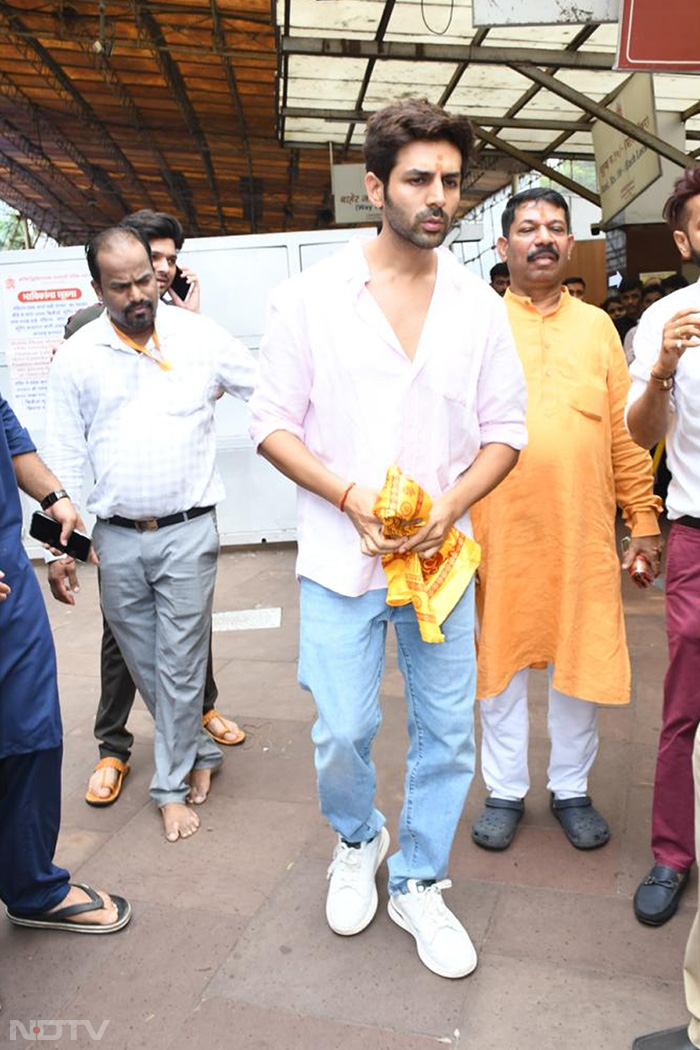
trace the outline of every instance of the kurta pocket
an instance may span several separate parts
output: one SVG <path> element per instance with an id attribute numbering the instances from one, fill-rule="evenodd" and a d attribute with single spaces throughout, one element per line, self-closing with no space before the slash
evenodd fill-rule
<path id="1" fill-rule="evenodd" d="M 607 391 L 593 387 L 583 387 L 578 390 L 571 400 L 572 407 L 587 417 L 600 422 L 607 410 Z"/>

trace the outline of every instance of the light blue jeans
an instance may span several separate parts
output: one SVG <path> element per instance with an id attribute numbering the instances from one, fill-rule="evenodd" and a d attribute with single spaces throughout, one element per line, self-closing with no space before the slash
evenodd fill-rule
<path id="1" fill-rule="evenodd" d="M 381 722 L 379 694 L 384 665 L 387 623 L 392 622 L 396 631 L 400 669 L 404 677 L 409 741 L 403 806 L 399 824 L 399 850 L 389 858 L 389 893 L 403 892 L 407 879 L 438 880 L 446 876 L 452 843 L 475 768 L 473 721 L 476 675 L 474 644 L 474 592 L 472 583 L 443 625 L 444 643 L 422 642 L 413 606 L 391 607 L 386 604 L 386 589 L 371 591 L 355 599 L 338 594 L 302 577 L 300 603 L 301 613 L 299 683 L 313 693 L 319 715 L 312 730 L 321 810 L 337 833 L 351 843 L 374 838 L 386 821 L 375 807 L 376 773 L 370 749 Z"/>

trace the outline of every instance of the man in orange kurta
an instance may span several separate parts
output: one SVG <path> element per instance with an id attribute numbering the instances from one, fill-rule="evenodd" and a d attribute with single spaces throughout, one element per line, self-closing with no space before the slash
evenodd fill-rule
<path id="1" fill-rule="evenodd" d="M 528 668 L 548 667 L 551 753 L 548 775 L 553 811 L 573 845 L 584 850 L 604 845 L 610 835 L 606 820 L 594 809 L 587 791 L 589 773 L 597 752 L 596 704 L 627 704 L 630 690 L 630 665 L 626 646 L 615 535 L 616 503 L 622 508 L 632 539 L 622 567 L 628 567 L 637 553 L 644 553 L 657 573 L 661 546 L 657 521 L 661 505 L 654 495 L 650 456 L 631 441 L 622 418 L 630 379 L 617 332 L 605 312 L 572 297 L 562 283 L 573 243 L 567 204 L 557 191 L 535 188 L 511 197 L 504 213 L 499 253 L 508 264 L 512 283 L 504 299 L 528 386 L 528 447 L 505 482 L 472 510 L 474 533 L 483 550 L 477 604 L 481 622 L 477 690 L 483 731 L 482 768 L 489 795 L 471 835 L 484 848 L 502 849 L 510 845 L 524 809 L 524 797 L 529 787 L 527 688 Z"/>

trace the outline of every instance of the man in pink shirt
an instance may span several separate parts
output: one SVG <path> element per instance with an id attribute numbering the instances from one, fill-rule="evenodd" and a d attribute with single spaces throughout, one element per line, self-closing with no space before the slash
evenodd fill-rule
<path id="1" fill-rule="evenodd" d="M 397 850 L 389 859 L 389 917 L 415 937 L 420 958 L 431 970 L 445 977 L 463 977 L 476 967 L 476 954 L 466 931 L 442 900 L 452 842 L 474 770 L 473 707 L 475 684 L 473 582 L 441 626 L 446 639 L 439 644 L 422 641 L 413 606 L 389 607 L 381 555 L 412 550 L 427 559 L 438 551 L 453 525 L 470 534 L 469 507 L 499 483 L 515 464 L 526 439 L 524 382 L 502 301 L 483 281 L 468 273 L 442 245 L 456 211 L 472 141 L 470 122 L 423 101 L 405 100 L 386 107 L 369 119 L 365 144 L 366 186 L 372 203 L 383 210 L 382 230 L 376 240 L 352 242 L 344 251 L 285 283 L 272 295 L 266 333 L 261 346 L 261 381 L 252 401 L 252 436 L 261 454 L 299 485 L 297 573 L 301 583 L 300 683 L 313 693 L 319 715 L 313 729 L 321 809 L 339 837 L 329 874 L 326 916 L 333 931 L 348 937 L 369 925 L 377 909 L 376 873 L 390 845 L 384 817 L 375 807 L 376 775 L 370 749 L 381 720 L 379 700 L 387 622 L 394 622 L 405 685 L 410 746 Z M 435 501 L 427 523 L 410 539 L 386 540 L 373 508 L 388 467 L 395 462 Z"/>

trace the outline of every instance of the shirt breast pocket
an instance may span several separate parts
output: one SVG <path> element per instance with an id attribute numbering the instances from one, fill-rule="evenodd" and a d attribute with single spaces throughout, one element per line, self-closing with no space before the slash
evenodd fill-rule
<path id="1" fill-rule="evenodd" d="M 608 410 L 607 390 L 589 386 L 579 387 L 569 402 L 575 410 L 587 418 L 598 422 L 602 421 Z"/>

